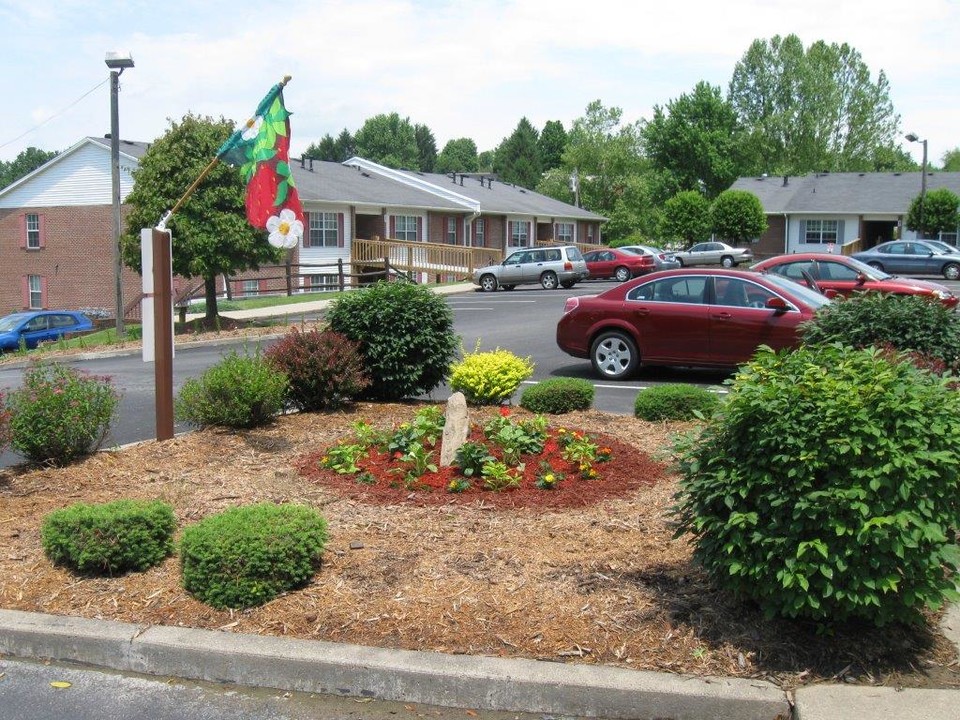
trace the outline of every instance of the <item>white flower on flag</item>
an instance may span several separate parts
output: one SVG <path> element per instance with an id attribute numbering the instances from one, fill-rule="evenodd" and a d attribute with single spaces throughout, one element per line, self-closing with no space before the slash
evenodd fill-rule
<path id="1" fill-rule="evenodd" d="M 258 116 L 250 119 L 243 124 L 241 136 L 245 141 L 252 141 L 259 135 L 260 129 L 263 123 L 263 116 Z"/>
<path id="2" fill-rule="evenodd" d="M 296 247 L 303 234 L 304 229 L 302 221 L 298 220 L 292 210 L 284 208 L 278 216 L 271 216 L 266 223 L 266 228 L 269 233 L 268 242 L 275 247 L 288 249 Z"/>

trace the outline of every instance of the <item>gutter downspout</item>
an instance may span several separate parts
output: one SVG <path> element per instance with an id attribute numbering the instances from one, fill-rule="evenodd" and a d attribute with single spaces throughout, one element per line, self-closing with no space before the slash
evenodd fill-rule
<path id="1" fill-rule="evenodd" d="M 783 213 L 785 221 L 784 240 L 784 254 L 788 254 L 789 236 L 789 216 L 787 213 Z"/>

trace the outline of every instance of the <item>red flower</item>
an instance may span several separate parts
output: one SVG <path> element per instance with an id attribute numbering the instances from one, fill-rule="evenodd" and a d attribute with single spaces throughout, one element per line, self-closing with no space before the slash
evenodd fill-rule
<path id="1" fill-rule="evenodd" d="M 501 406 L 499 410 L 501 417 L 505 418 L 509 417 L 510 413 L 510 409 L 506 406 Z"/>

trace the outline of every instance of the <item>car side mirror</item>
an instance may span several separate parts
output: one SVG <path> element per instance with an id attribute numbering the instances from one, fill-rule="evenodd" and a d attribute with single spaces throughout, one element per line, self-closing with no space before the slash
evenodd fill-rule
<path id="1" fill-rule="evenodd" d="M 825 297 L 829 299 L 833 299 L 839 296 L 839 294 L 836 290 L 832 289 L 826 289 L 823 293 Z"/>
<path id="2" fill-rule="evenodd" d="M 776 296 L 768 298 L 765 304 L 768 309 L 772 309 L 778 313 L 782 313 L 787 311 L 789 306 L 783 298 Z"/>
<path id="3" fill-rule="evenodd" d="M 858 285 L 862 285 L 866 283 L 867 279 L 866 275 L 863 273 L 858 273 L 856 279 L 856 284 Z"/>

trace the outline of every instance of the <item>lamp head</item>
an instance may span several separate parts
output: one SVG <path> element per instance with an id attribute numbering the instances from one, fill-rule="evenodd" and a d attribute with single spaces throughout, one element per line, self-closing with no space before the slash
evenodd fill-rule
<path id="1" fill-rule="evenodd" d="M 909 141 L 910 142 L 917 142 L 921 139 L 914 133 L 910 133 L 905 136 L 905 139 Z"/>
<path id="2" fill-rule="evenodd" d="M 110 70 L 121 70 L 134 67 L 134 62 L 129 51 L 124 52 L 116 51 L 106 52 L 105 63 Z"/>

